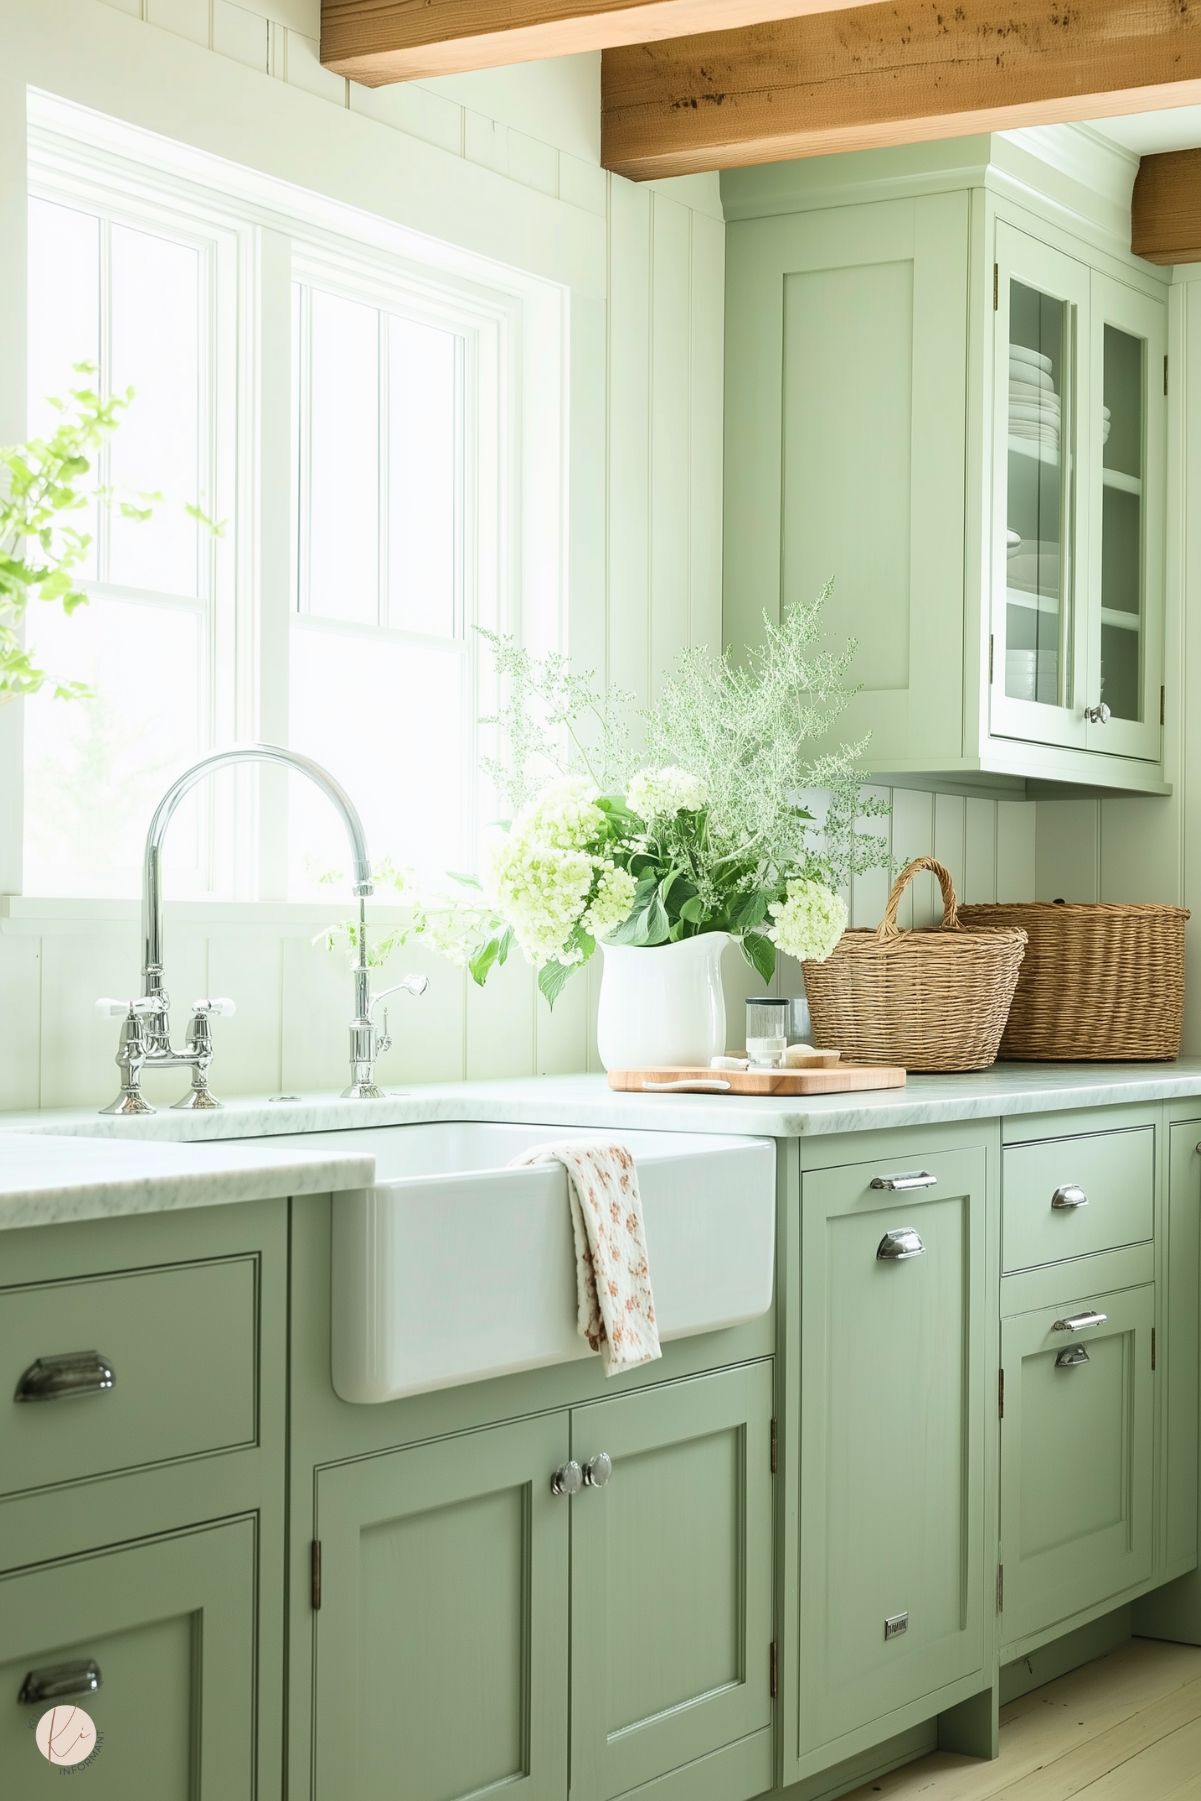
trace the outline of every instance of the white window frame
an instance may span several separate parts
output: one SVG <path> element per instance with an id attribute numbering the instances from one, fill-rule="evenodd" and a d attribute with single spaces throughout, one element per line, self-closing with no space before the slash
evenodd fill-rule
<path id="1" fill-rule="evenodd" d="M 210 723 L 215 737 L 229 720 L 235 738 L 287 742 L 288 638 L 305 623 L 292 609 L 290 539 L 291 281 L 297 271 L 325 285 L 337 280 L 356 299 L 371 291 L 465 334 L 489 429 L 475 431 L 470 450 L 465 513 L 484 524 L 466 535 L 463 626 L 479 621 L 525 637 L 531 627 L 535 649 L 562 648 L 565 641 L 567 288 L 499 265 L 396 224 L 47 96 L 29 94 L 29 185 L 49 198 L 87 197 L 100 180 L 111 205 L 128 205 L 144 225 L 157 216 L 176 233 L 182 220 L 220 247 L 219 294 L 237 293 L 232 308 L 217 295 L 224 380 L 233 371 L 232 421 L 211 421 L 210 442 L 221 445 L 213 470 L 214 514 L 237 521 L 237 530 L 213 541 L 214 643 L 214 704 L 226 672 L 233 674 Z M 225 858 L 248 873 L 231 901 L 219 894 L 184 903 L 191 909 L 311 911 L 311 903 L 287 900 L 287 823 L 280 774 L 245 771 L 235 778 L 236 801 L 226 812 Z M 20 894 L 8 906 L 9 913 L 125 912 L 126 900 L 37 899 Z M 468 628 L 463 643 L 475 666 L 473 718 L 492 709 L 496 696 Z M 472 508 L 472 488 L 493 498 L 486 508 Z M 373 854 L 410 852 L 413 847 L 380 845 Z M 222 847 L 212 842 L 213 863 L 219 879 Z"/>

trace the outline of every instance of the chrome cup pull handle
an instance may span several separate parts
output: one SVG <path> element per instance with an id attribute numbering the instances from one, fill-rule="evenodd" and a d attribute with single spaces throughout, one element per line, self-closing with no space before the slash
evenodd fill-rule
<path id="1" fill-rule="evenodd" d="M 1085 1329 L 1098 1327 L 1107 1323 L 1107 1315 L 1102 1312 L 1091 1310 L 1077 1315 L 1068 1316 L 1054 1321 L 1051 1330 L 1056 1331 L 1076 1332 Z"/>
<path id="2" fill-rule="evenodd" d="M 100 1667 L 95 1660 L 89 1659 L 31 1670 L 26 1673 L 18 1697 L 18 1702 L 27 1705 L 42 1705 L 75 1696 L 87 1695 L 100 1689 L 103 1680 Z"/>
<path id="3" fill-rule="evenodd" d="M 938 1177 L 926 1171 L 917 1171 L 897 1175 L 872 1177 L 870 1187 L 873 1191 L 900 1192 L 930 1188 L 936 1185 Z"/>
<path id="4" fill-rule="evenodd" d="M 1055 1369 L 1067 1369 L 1079 1367 L 1088 1364 L 1090 1360 L 1086 1347 L 1082 1344 L 1074 1344 L 1061 1350 L 1055 1357 Z"/>
<path id="5" fill-rule="evenodd" d="M 925 1255 L 925 1246 L 919 1234 L 913 1228 L 900 1228 L 885 1233 L 877 1247 L 876 1261 L 902 1261 Z"/>
<path id="6" fill-rule="evenodd" d="M 1067 1184 L 1057 1188 L 1053 1193 L 1051 1204 L 1052 1210 L 1071 1210 L 1088 1205 L 1088 1196 L 1077 1184 Z"/>
<path id="7" fill-rule="evenodd" d="M 38 1358 L 20 1375 L 14 1395 L 14 1401 L 19 1403 L 54 1401 L 99 1393 L 115 1388 L 115 1373 L 109 1361 L 96 1350 L 86 1350 Z"/>

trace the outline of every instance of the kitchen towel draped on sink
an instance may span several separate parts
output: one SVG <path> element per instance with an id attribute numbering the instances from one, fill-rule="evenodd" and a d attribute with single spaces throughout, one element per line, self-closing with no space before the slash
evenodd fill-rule
<path id="1" fill-rule="evenodd" d="M 579 1335 L 601 1356 L 606 1377 L 661 1357 L 654 1305 L 637 1171 L 632 1153 L 621 1143 L 567 1139 L 538 1146 L 514 1159 L 511 1167 L 558 1163 L 567 1171 L 576 1266 Z"/>

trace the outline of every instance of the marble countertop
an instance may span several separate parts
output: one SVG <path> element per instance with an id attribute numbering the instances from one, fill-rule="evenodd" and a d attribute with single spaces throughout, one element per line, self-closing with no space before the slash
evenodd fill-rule
<path id="1" fill-rule="evenodd" d="M 428 1086 L 367 1103 L 325 1095 L 234 1100 L 218 1112 L 161 1112 L 128 1120 L 79 1109 L 0 1115 L 0 1227 L 349 1189 L 372 1181 L 373 1157 L 338 1151 L 338 1133 L 346 1128 L 448 1121 L 529 1122 L 548 1126 L 659 1130 L 787 1138 L 1031 1114 L 1201 1095 L 1201 1058 L 1166 1064 L 1079 1065 L 1003 1064 L 978 1075 L 912 1076 L 904 1089 L 801 1098 L 618 1094 L 609 1090 L 602 1075 L 556 1076 Z M 329 1154 L 301 1153 L 271 1142 L 278 1134 L 329 1132 Z"/>

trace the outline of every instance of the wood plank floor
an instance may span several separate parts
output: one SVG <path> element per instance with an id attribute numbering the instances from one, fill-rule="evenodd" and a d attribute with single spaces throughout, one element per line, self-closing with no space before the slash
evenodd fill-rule
<path id="1" fill-rule="evenodd" d="M 1201 1801 L 1201 1649 L 1144 1640 L 1133 1642 L 1014 1701 L 1001 1712 L 1000 1758 L 988 1764 L 938 1752 L 861 1788 L 847 1801 L 1077 1801 Z"/>

